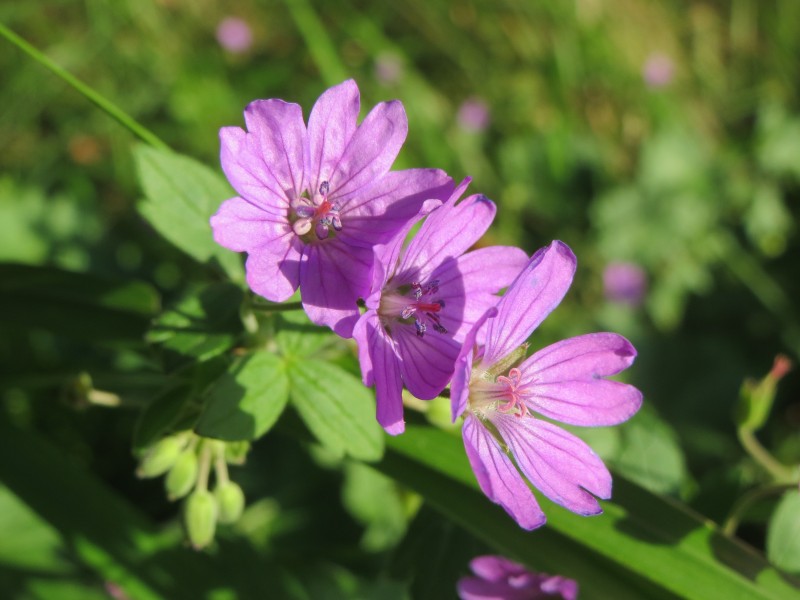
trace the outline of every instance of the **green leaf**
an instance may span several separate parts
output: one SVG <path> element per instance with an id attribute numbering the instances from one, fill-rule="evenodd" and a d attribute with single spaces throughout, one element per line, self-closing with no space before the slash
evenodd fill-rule
<path id="1" fill-rule="evenodd" d="M 139 211 L 161 235 L 197 261 L 203 263 L 215 263 L 236 282 L 244 282 L 244 271 L 240 256 L 216 244 L 213 239 L 209 219 L 216 212 L 223 201 L 235 195 L 228 184 L 217 172 L 190 158 L 165 150 L 140 145 L 135 148 L 134 153 L 139 180 L 146 197 L 137 207 Z"/>
<path id="2" fill-rule="evenodd" d="M 393 480 L 362 463 L 350 462 L 345 465 L 344 474 L 345 478 L 342 490 L 342 500 L 344 505 L 353 516 L 366 526 L 360 545 L 366 550 L 372 552 L 384 550 L 396 544 L 406 531 L 407 519 L 403 493 Z"/>
<path id="3" fill-rule="evenodd" d="M 140 415 L 134 433 L 133 446 L 135 450 L 142 450 L 150 446 L 159 440 L 165 435 L 173 430 L 185 412 L 192 398 L 192 386 L 187 383 L 180 383 L 166 388 L 152 400 Z"/>
<path id="4" fill-rule="evenodd" d="M 587 518 L 576 515 L 538 496 L 548 519 L 547 525 L 533 532 L 524 531 L 501 509 L 480 493 L 459 439 L 445 432 L 411 425 L 402 436 L 389 438 L 390 453 L 376 467 L 421 494 L 438 510 L 504 555 L 546 572 L 557 573 L 591 584 L 583 586 L 581 598 L 680 597 L 684 598 L 771 599 L 800 598 L 800 585 L 773 569 L 762 556 L 737 540 L 724 536 L 717 527 L 676 502 L 655 496 L 620 477 L 615 478 L 614 502 L 604 502 L 604 515 Z"/>
<path id="5" fill-rule="evenodd" d="M 777 566 L 795 575 L 800 575 L 800 492 L 794 489 L 784 495 L 770 519 L 767 536 L 767 556 Z"/>
<path id="6" fill-rule="evenodd" d="M 148 333 L 147 340 L 154 343 L 160 343 L 165 350 L 178 356 L 179 364 L 187 360 L 205 361 L 226 351 L 234 344 L 242 329 L 239 310 L 243 297 L 243 292 L 239 287 L 226 283 L 216 283 L 197 290 L 192 290 L 177 303 L 157 319 Z"/>
<path id="7" fill-rule="evenodd" d="M 469 563 L 473 558 L 487 553 L 486 546 L 463 529 L 454 525 L 451 521 L 444 519 L 430 507 L 423 505 L 411 524 L 407 535 L 393 554 L 389 568 L 390 575 L 395 579 L 410 580 L 411 584 L 410 595 L 415 600 L 437 600 L 443 598 L 451 598 L 455 592 L 458 579 L 469 574 Z"/>
<path id="8" fill-rule="evenodd" d="M 288 380 L 284 363 L 276 355 L 263 351 L 259 351 L 244 357 L 233 364 L 228 370 L 211 388 L 206 399 L 204 409 L 195 428 L 199 435 L 232 441 L 257 439 L 269 430 L 283 411 L 288 400 Z"/>
<path id="9" fill-rule="evenodd" d="M 32 328 L 42 328 L 54 334 L 81 340 L 100 341 L 141 341 L 151 318 L 159 311 L 159 294 L 149 284 L 129 280 L 121 281 L 48 267 L 3 263 L 0 267 L 0 314 L 14 316 L 3 320 L 0 328 L 26 332 Z"/>
<path id="10" fill-rule="evenodd" d="M 335 365 L 326 362 L 310 360 L 287 360 L 291 385 L 291 398 L 300 415 L 308 427 L 321 443 L 338 456 L 347 454 L 355 458 L 370 461 L 381 457 L 383 450 L 383 432 L 375 419 L 375 406 L 373 394 L 364 387 L 359 379 Z"/>
<path id="11" fill-rule="evenodd" d="M 618 427 L 590 429 L 584 428 L 576 428 L 572 431 L 586 440 L 611 467 L 626 477 L 653 492 L 678 494 L 688 481 L 688 473 L 681 448 L 674 430 L 649 407 L 645 406 L 629 421 Z M 601 452 L 602 444 L 596 444 L 594 437 L 614 436 L 613 449 L 609 452 Z"/>
<path id="12" fill-rule="evenodd" d="M 64 574 L 74 571 L 74 567 L 65 557 L 65 548 L 59 533 L 43 520 L 7 488 L 0 484 L 0 530 L 4 533 L 0 538 L 0 565 L 52 574 Z"/>
<path id="13" fill-rule="evenodd" d="M 276 315 L 277 332 L 275 336 L 276 343 L 284 356 L 295 358 L 301 358 L 315 356 L 325 347 L 336 342 L 337 339 L 328 328 L 320 327 L 310 323 L 307 316 L 301 312 Z"/>

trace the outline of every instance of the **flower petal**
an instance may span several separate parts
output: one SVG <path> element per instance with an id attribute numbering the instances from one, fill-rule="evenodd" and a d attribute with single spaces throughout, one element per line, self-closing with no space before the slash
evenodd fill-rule
<path id="1" fill-rule="evenodd" d="M 456 361 L 454 373 L 451 384 L 451 412 L 453 423 L 466 410 L 470 391 L 469 387 L 472 371 L 476 340 L 487 319 L 495 318 L 497 314 L 497 309 L 492 307 L 478 319 L 466 336 Z"/>
<path id="2" fill-rule="evenodd" d="M 367 193 L 353 197 L 342 209 L 342 218 L 344 226 L 340 236 L 349 243 L 361 246 L 373 246 L 387 243 L 403 231 L 407 231 L 418 216 L 423 216 L 437 207 L 438 203 L 425 204 L 427 200 L 441 200 L 447 198 L 453 188 L 452 179 L 444 172 L 437 169 L 410 169 L 399 171 L 392 171 L 383 176 Z M 427 210 L 420 211 L 425 205 Z"/>
<path id="3" fill-rule="evenodd" d="M 368 295 L 372 274 L 371 270 L 373 257 L 371 249 L 349 247 L 337 239 L 309 245 L 305 249 L 305 261 L 300 270 L 300 280 L 301 296 L 304 308 L 309 317 L 314 323 L 327 326 L 339 335 L 346 338 L 352 337 L 353 329 L 360 315 L 357 303 L 359 298 Z"/>
<path id="4" fill-rule="evenodd" d="M 432 269 L 449 257 L 459 257 L 471 247 L 486 231 L 494 218 L 496 210 L 495 204 L 483 195 L 473 195 L 456 204 L 458 189 L 464 189 L 460 186 L 446 203 L 428 216 L 417 234 L 409 244 L 402 257 L 398 272 L 419 271 L 418 280 L 427 279 Z"/>
<path id="5" fill-rule="evenodd" d="M 471 414 L 465 418 L 462 434 L 468 459 L 484 494 L 492 501 L 502 506 L 522 528 L 531 530 L 543 525 L 546 519 L 530 489 L 512 463 L 486 428 Z"/>
<path id="6" fill-rule="evenodd" d="M 223 202 L 219 209 L 210 219 L 214 240 L 224 247 L 239 252 L 243 252 L 255 247 L 262 245 L 267 238 L 269 230 L 277 225 L 281 225 L 281 221 L 269 213 L 239 197 L 235 197 Z"/>
<path id="7" fill-rule="evenodd" d="M 521 470 L 531 483 L 547 497 L 570 510 L 582 515 L 592 515 L 601 513 L 602 509 L 592 494 L 607 500 L 611 495 L 611 476 L 604 464 L 585 442 L 555 425 L 539 419 L 495 412 L 490 419 L 508 446 Z"/>
<path id="8" fill-rule="evenodd" d="M 357 120 L 360 108 L 359 90 L 354 80 L 348 80 L 327 90 L 319 97 L 311 111 L 308 124 L 309 163 L 310 187 L 315 193 L 318 189 L 322 181 L 331 181 L 335 169 L 357 128 Z"/>
<path id="9" fill-rule="evenodd" d="M 572 281 L 576 267 L 576 259 L 570 248 L 560 241 L 554 241 L 548 246 L 537 251 L 532 257 L 497 305 L 498 316 L 490 322 L 487 329 L 484 362 L 487 366 L 506 356 L 526 341 L 533 331 L 560 302 L 566 293 Z"/>
<path id="10" fill-rule="evenodd" d="M 353 336 L 357 342 L 363 382 L 367 386 L 376 385 L 376 414 L 379 424 L 391 435 L 397 435 L 404 432 L 402 392 L 402 384 L 397 353 L 392 341 L 385 332 L 375 311 L 370 310 L 362 315 L 354 329 Z"/>
<path id="11" fill-rule="evenodd" d="M 492 581 L 503 581 L 510 575 L 523 574 L 529 570 L 523 565 L 510 560 L 502 556 L 494 555 L 485 555 L 474 558 L 470 562 L 470 568 L 474 574 L 485 580 Z"/>
<path id="12" fill-rule="evenodd" d="M 620 382 L 607 380 L 602 377 L 614 375 L 631 365 L 637 352 L 626 338 L 612 333 L 595 333 L 567 339 L 542 349 L 527 359 L 520 367 L 522 374 L 521 386 L 529 389 L 531 393 L 523 398 L 529 408 L 547 417 L 569 424 L 583 426 L 601 426 L 614 425 L 625 421 L 638 411 L 642 402 L 642 394 L 637 388 Z"/>
<path id="13" fill-rule="evenodd" d="M 239 194 L 264 210 L 286 218 L 291 200 L 299 195 L 305 187 L 305 157 L 306 131 L 300 106 L 275 99 L 253 101 L 244 111 L 249 133 L 237 127 L 225 127 L 220 130 L 221 150 L 220 160 L 224 171 L 230 183 Z"/>
<path id="14" fill-rule="evenodd" d="M 249 134 L 257 144 L 264 167 L 271 170 L 282 189 L 291 199 L 297 198 L 306 188 L 306 161 L 307 133 L 300 105 L 277 99 L 252 101 L 246 108 L 244 114 L 245 121 Z"/>
<path id="15" fill-rule="evenodd" d="M 356 130 L 330 176 L 330 197 L 336 199 L 350 197 L 354 192 L 372 184 L 389 171 L 406 138 L 408 127 L 407 119 L 402 103 L 397 100 L 376 105 Z M 341 202 L 343 210 L 347 203 Z"/>
<path id="16" fill-rule="evenodd" d="M 455 363 L 461 346 L 447 334 L 441 334 L 430 327 L 423 337 L 417 337 L 415 327 L 398 323 L 392 330 L 392 335 L 402 360 L 400 368 L 405 386 L 411 394 L 420 399 L 432 399 L 441 393 L 452 377 Z"/>
<path id="17" fill-rule="evenodd" d="M 301 265 L 303 261 L 302 244 L 288 225 L 280 225 L 269 223 L 268 230 L 264 233 L 265 241 L 261 245 L 247 249 L 249 254 L 246 263 L 246 277 L 249 287 L 256 293 L 274 302 L 282 302 L 288 299 L 297 289 L 300 278 Z"/>
<path id="18" fill-rule="evenodd" d="M 464 290 L 464 300 L 460 315 L 459 328 L 451 330 L 455 340 L 463 340 L 466 334 L 484 313 L 499 302 L 500 298 L 497 293 L 504 288 L 508 287 L 524 267 L 528 259 L 524 251 L 514 247 L 494 246 L 479 249 L 469 252 L 456 259 L 456 268 L 453 270 L 461 282 L 453 282 Z M 440 281 L 439 287 L 443 290 L 450 288 L 451 282 L 446 276 L 437 271 L 433 276 Z M 476 340 L 478 344 L 484 343 L 485 329 L 481 329 Z"/>
<path id="19" fill-rule="evenodd" d="M 458 596 L 460 600 L 530 600 L 542 597 L 538 594 L 539 590 L 526 586 L 522 588 L 516 588 L 505 582 L 499 581 L 488 581 L 475 577 L 466 577 L 460 579 L 457 584 Z"/>

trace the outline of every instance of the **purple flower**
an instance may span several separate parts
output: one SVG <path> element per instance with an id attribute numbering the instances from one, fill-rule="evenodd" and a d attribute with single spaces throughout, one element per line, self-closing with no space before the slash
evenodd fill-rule
<path id="1" fill-rule="evenodd" d="M 489 108 L 485 101 L 476 97 L 470 97 L 463 102 L 460 106 L 457 113 L 457 120 L 459 125 L 463 130 L 471 132 L 480 132 L 485 130 L 488 126 L 490 121 Z"/>
<path id="2" fill-rule="evenodd" d="M 375 77 L 382 85 L 391 85 L 396 83 L 402 79 L 404 72 L 403 64 L 400 58 L 394 54 L 385 52 L 378 55 L 374 64 L 374 71 Z"/>
<path id="3" fill-rule="evenodd" d="M 570 338 L 547 347 L 526 358 L 527 338 L 560 302 L 571 284 L 577 263 L 572 251 L 559 240 L 536 252 L 496 306 L 481 317 L 466 338 L 458 358 L 451 388 L 453 419 L 465 412 L 462 434 L 468 457 L 483 493 L 506 510 L 525 530 L 544 525 L 545 518 L 523 476 L 549 499 L 581 515 L 591 515 L 603 512 L 595 496 L 607 500 L 611 494 L 611 476 L 602 461 L 582 440 L 550 422 L 533 416 L 534 412 L 552 420 L 578 426 L 602 426 L 618 424 L 630 418 L 640 407 L 643 394 L 633 386 L 605 379 L 629 367 L 637 353 L 624 337 L 611 333 L 597 333 Z M 474 348 L 482 332 L 485 340 L 480 350 Z M 513 455 L 518 471 L 508 453 Z"/>
<path id="4" fill-rule="evenodd" d="M 407 247 L 402 248 L 405 232 L 401 232 L 392 243 L 376 249 L 377 260 L 370 294 L 366 299 L 367 310 L 359 319 L 353 334 L 359 345 L 359 356 L 365 386 L 376 385 L 377 420 L 391 434 L 400 434 L 404 429 L 401 391 L 404 383 L 410 393 L 421 399 L 431 399 L 437 396 L 450 381 L 463 338 L 476 320 L 498 301 L 496 293 L 511 282 L 528 259 L 522 249 L 507 247 L 488 247 L 465 253 L 483 234 L 492 222 L 496 209 L 494 203 L 481 195 L 473 195 L 456 204 L 470 181 L 465 179 L 444 204 L 429 215 Z"/>
<path id="5" fill-rule="evenodd" d="M 425 199 L 446 199 L 454 187 L 451 179 L 439 169 L 389 170 L 405 139 L 408 121 L 400 101 L 379 103 L 358 126 L 359 90 L 351 79 L 324 92 L 313 107 L 306 128 L 300 106 L 275 99 L 253 101 L 244 113 L 248 132 L 236 127 L 221 128 L 221 163 L 226 176 L 240 196 L 225 201 L 211 220 L 215 241 L 232 250 L 248 252 L 247 281 L 253 291 L 276 303 L 287 300 L 300 286 L 303 305 L 312 322 L 330 326 L 339 336 L 350 337 L 359 313 L 356 301 L 369 293 L 374 246 L 391 240 L 419 211 Z"/>
<path id="6" fill-rule="evenodd" d="M 500 556 L 487 555 L 474 558 L 469 565 L 475 576 L 465 577 L 459 580 L 457 588 L 460 600 L 535 600 L 551 598 L 560 598 L 564 600 L 576 600 L 578 593 L 578 585 L 576 581 L 562 577 L 532 572 L 522 565 Z"/>
<path id="7" fill-rule="evenodd" d="M 638 306 L 642 302 L 647 286 L 646 274 L 642 268 L 635 264 L 624 262 L 612 262 L 607 265 L 603 273 L 603 284 L 606 297 L 613 302 L 628 304 L 632 306 Z"/>
<path id="8" fill-rule="evenodd" d="M 659 88 L 667 86 L 673 80 L 674 70 L 674 64 L 670 57 L 659 53 L 654 53 L 648 57 L 643 67 L 642 75 L 647 85 L 653 88 Z"/>
<path id="9" fill-rule="evenodd" d="M 240 18 L 236 17 L 227 17 L 219 23 L 216 32 L 217 40 L 222 47 L 229 52 L 238 53 L 246 52 L 251 46 L 253 41 L 253 37 L 251 29 L 247 22 Z"/>

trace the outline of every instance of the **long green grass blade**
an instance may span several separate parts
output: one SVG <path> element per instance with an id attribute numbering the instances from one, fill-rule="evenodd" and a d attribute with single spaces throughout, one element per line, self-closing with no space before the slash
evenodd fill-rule
<path id="1" fill-rule="evenodd" d="M 0 22 L 0 35 L 64 81 L 146 143 L 157 148 L 167 149 L 169 147 L 153 133 L 139 123 L 115 104 L 78 79 L 53 61 L 43 53 Z"/>
<path id="2" fill-rule="evenodd" d="M 586 561 L 596 560 L 624 578 L 641 586 L 652 585 L 664 598 L 673 595 L 700 600 L 718 598 L 746 600 L 800 598 L 800 584 L 776 570 L 760 555 L 745 545 L 722 534 L 716 526 L 677 503 L 654 495 L 620 478 L 615 479 L 614 501 L 604 503 L 604 515 L 591 518 L 580 517 L 540 498 L 549 521 L 544 528 L 529 533 L 522 530 L 502 511 L 479 493 L 459 438 L 428 427 L 408 426 L 406 434 L 388 439 L 390 455 L 378 468 L 421 494 L 439 510 L 503 553 L 531 564 L 600 585 L 611 585 L 598 573 L 586 573 Z"/>

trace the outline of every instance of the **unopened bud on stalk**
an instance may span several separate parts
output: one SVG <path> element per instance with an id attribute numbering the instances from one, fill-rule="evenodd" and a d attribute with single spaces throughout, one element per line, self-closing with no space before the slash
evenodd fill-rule
<path id="1" fill-rule="evenodd" d="M 165 487 L 169 501 L 173 501 L 183 497 L 191 491 L 197 481 L 198 471 L 198 459 L 194 448 L 188 448 L 182 452 L 175 463 L 170 470 L 165 480 Z"/>
<path id="2" fill-rule="evenodd" d="M 161 440 L 149 449 L 142 459 L 136 472 L 137 476 L 141 478 L 153 478 L 164 474 L 174 465 L 185 445 L 186 440 L 184 436 L 171 436 Z"/>
<path id="3" fill-rule="evenodd" d="M 790 359 L 783 355 L 777 355 L 772 368 L 766 376 L 758 381 L 747 379 L 743 382 L 740 392 L 740 400 L 737 413 L 737 420 L 740 429 L 755 431 L 761 428 L 769 416 L 775 397 L 778 382 L 791 370 L 792 366 Z"/>
<path id="4" fill-rule="evenodd" d="M 214 539 L 218 510 L 217 503 L 213 495 L 207 490 L 197 490 L 189 496 L 186 502 L 184 512 L 184 524 L 189 541 L 194 549 L 199 550 L 209 545 Z"/>
<path id="5" fill-rule="evenodd" d="M 242 490 L 240 486 L 232 481 L 229 481 L 217 486 L 214 493 L 218 504 L 219 512 L 218 519 L 220 523 L 230 524 L 238 521 L 242 514 L 245 503 L 245 498 Z"/>

